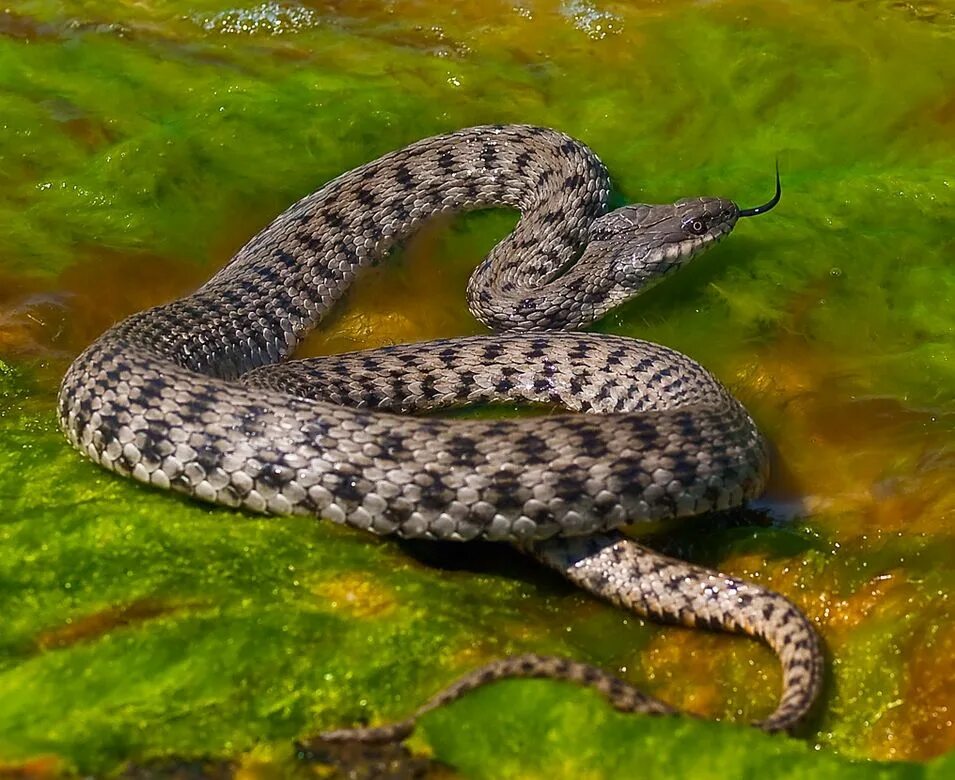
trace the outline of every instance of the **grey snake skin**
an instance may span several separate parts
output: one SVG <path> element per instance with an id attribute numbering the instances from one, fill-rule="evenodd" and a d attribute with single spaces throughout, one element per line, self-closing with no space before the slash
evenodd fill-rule
<path id="1" fill-rule="evenodd" d="M 623 525 L 731 508 L 760 493 L 767 475 L 767 447 L 747 412 L 715 378 L 690 358 L 665 347 L 633 339 L 575 333 L 729 234 L 739 217 L 762 213 L 719 198 L 694 198 L 667 205 L 631 205 L 608 212 L 609 178 L 603 164 L 586 146 L 556 131 L 528 126 L 485 126 L 425 139 L 345 173 L 287 209 L 194 294 L 131 316 L 108 330 L 73 362 L 63 380 L 58 399 L 60 424 L 73 446 L 102 466 L 145 483 L 227 506 L 268 513 L 313 515 L 379 534 L 464 541 L 478 537 L 515 543 L 590 592 L 642 615 L 674 623 L 736 631 L 762 638 L 778 653 L 783 669 L 783 695 L 776 710 L 757 725 L 767 730 L 790 729 L 803 718 L 821 689 L 822 657 L 813 625 L 781 594 L 655 553 L 614 530 Z M 468 285 L 468 306 L 495 335 L 393 347 L 303 361 L 286 361 L 300 341 L 344 295 L 361 269 L 378 263 L 429 216 L 497 205 L 520 210 L 521 220 L 476 269 Z M 594 667 L 558 658 L 522 656 L 489 663 L 438 694 L 408 720 L 387 726 L 324 732 L 323 739 L 389 740 L 406 737 L 420 714 L 487 682 L 506 677 L 554 677 L 596 687 L 618 710 L 663 713 L 673 709 Z M 503 399 L 563 406 L 570 414 L 506 420 L 456 420 L 400 414 Z"/>

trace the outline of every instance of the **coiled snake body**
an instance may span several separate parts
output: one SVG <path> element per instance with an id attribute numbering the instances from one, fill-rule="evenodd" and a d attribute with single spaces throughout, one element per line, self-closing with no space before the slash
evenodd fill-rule
<path id="1" fill-rule="evenodd" d="M 193 294 L 127 318 L 107 331 L 72 363 L 59 394 L 60 423 L 73 445 L 104 467 L 158 487 L 174 489 L 207 501 L 261 512 L 311 514 L 381 534 L 461 540 L 479 537 L 514 542 L 590 591 L 636 612 L 672 622 L 729 629 L 760 636 L 776 650 L 784 669 L 784 694 L 775 712 L 758 725 L 770 730 L 790 728 L 809 710 L 821 683 L 821 658 L 814 629 L 787 599 L 757 586 L 656 554 L 615 531 L 620 525 L 732 507 L 761 491 L 767 471 L 766 447 L 748 413 L 707 370 L 674 350 L 638 340 L 574 333 L 731 232 L 737 220 L 774 206 L 777 201 L 747 211 L 718 198 L 695 198 L 668 205 L 632 205 L 608 212 L 609 180 L 603 165 L 586 146 L 556 131 L 526 126 L 488 126 L 426 139 L 344 174 L 293 205 L 243 247 L 229 264 Z M 303 361 L 282 362 L 348 289 L 360 269 L 378 262 L 424 220 L 435 214 L 504 205 L 522 212 L 517 226 L 476 269 L 467 287 L 470 309 L 495 335 L 402 346 Z M 670 708 L 593 667 L 561 659 L 525 655 L 488 664 L 436 696 L 418 714 L 491 680 L 511 676 L 552 676 L 597 686 L 618 709 L 666 713 Z M 505 398 L 559 404 L 573 414 L 499 421 L 442 419 L 395 414 Z M 414 718 L 397 725 L 326 733 L 326 738 L 383 739 L 404 736 L 413 727 Z"/>

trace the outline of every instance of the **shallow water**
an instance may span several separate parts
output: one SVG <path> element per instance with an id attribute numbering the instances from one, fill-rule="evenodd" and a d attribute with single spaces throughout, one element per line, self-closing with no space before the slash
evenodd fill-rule
<path id="1" fill-rule="evenodd" d="M 648 624 L 586 598 L 513 555 L 482 547 L 459 568 L 439 568 L 458 548 L 429 554 L 308 520 L 264 519 L 200 505 L 114 478 L 73 455 L 55 428 L 55 386 L 69 360 L 113 320 L 192 290 L 286 205 L 347 168 L 428 134 L 484 122 L 528 122 L 558 127 L 588 142 L 608 164 L 622 200 L 661 203 L 696 194 L 724 195 L 748 206 L 768 198 L 776 156 L 783 172 L 784 198 L 773 214 L 741 224 L 730 239 L 685 271 L 603 320 L 597 329 L 662 341 L 704 362 L 747 404 L 774 446 L 774 472 L 766 497 L 748 511 L 659 530 L 655 543 L 672 553 L 748 577 L 788 594 L 814 620 L 826 642 L 832 670 L 821 706 L 798 740 L 770 739 L 735 726 L 618 717 L 588 693 L 541 681 L 501 683 L 426 719 L 416 745 L 471 776 L 613 776 L 638 761 L 648 775 L 804 771 L 836 775 L 876 771 L 845 759 L 926 761 L 955 748 L 955 624 L 952 619 L 955 428 L 955 3 L 864 2 L 387 2 L 227 3 L 215 0 L 136 2 L 23 0 L 0 12 L 0 597 L 0 763 L 41 773 L 99 771 L 169 753 L 233 758 L 254 776 L 287 759 L 289 742 L 318 728 L 403 715 L 442 683 L 488 658 L 519 651 L 559 652 L 602 664 L 679 706 L 741 725 L 770 711 L 779 677 L 769 652 L 745 640 Z M 510 213 L 485 213 L 427 227 L 399 257 L 368 274 L 306 346 L 312 354 L 482 331 L 464 307 L 464 282 L 483 252 L 514 223 Z"/>

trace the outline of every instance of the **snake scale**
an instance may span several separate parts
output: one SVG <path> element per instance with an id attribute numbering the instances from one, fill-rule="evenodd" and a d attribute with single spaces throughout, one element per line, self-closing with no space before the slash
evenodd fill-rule
<path id="1" fill-rule="evenodd" d="M 519 125 L 474 127 L 422 140 L 345 173 L 291 206 L 247 243 L 224 268 L 193 294 L 131 316 L 108 330 L 71 363 L 58 398 L 60 423 L 72 445 L 102 466 L 145 483 L 255 512 L 314 515 L 379 534 L 462 541 L 479 538 L 512 542 L 590 592 L 656 620 L 748 633 L 766 641 L 781 658 L 784 691 L 776 710 L 758 725 L 767 730 L 787 730 L 803 719 L 821 687 L 822 657 L 813 625 L 783 596 L 734 578 L 659 555 L 619 533 L 622 525 L 731 508 L 760 493 L 767 475 L 767 447 L 748 413 L 717 380 L 693 360 L 671 349 L 643 341 L 577 332 L 731 233 L 738 219 L 771 209 L 780 195 L 765 205 L 746 210 L 720 198 L 691 198 L 667 205 L 631 205 L 609 211 L 610 180 L 602 163 L 587 146 L 555 130 Z M 493 334 L 288 362 L 294 348 L 347 291 L 361 269 L 378 263 L 426 219 L 441 214 L 502 205 L 520 211 L 520 221 L 475 270 L 466 289 L 471 311 Z M 527 655 L 491 662 L 441 692 L 401 724 L 326 732 L 324 739 L 396 740 L 410 733 L 417 716 L 478 686 L 503 677 L 556 677 L 595 687 L 619 710 L 664 713 L 673 709 L 597 668 L 560 658 Z M 569 410 L 554 416 L 498 420 L 457 420 L 401 414 L 502 399 L 541 402 Z"/>

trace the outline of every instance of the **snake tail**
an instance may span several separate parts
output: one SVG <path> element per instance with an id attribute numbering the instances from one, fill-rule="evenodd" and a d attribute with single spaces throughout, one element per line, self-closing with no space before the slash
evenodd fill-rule
<path id="1" fill-rule="evenodd" d="M 565 540 L 538 542 L 523 547 L 537 560 L 556 570 L 583 589 L 633 613 L 667 623 L 746 634 L 763 640 L 780 659 L 784 691 L 774 712 L 752 725 L 768 732 L 789 731 L 800 723 L 812 707 L 822 686 L 823 664 L 817 633 L 806 617 L 786 597 L 748 582 L 656 553 L 617 532 Z M 507 678 L 545 678 L 571 682 L 595 689 L 618 711 L 651 715 L 685 714 L 600 668 L 559 657 L 527 654 L 491 662 L 475 669 L 434 695 L 407 719 L 382 726 L 324 731 L 316 738 L 328 742 L 350 741 L 374 743 L 400 741 L 411 735 L 420 717 L 482 686 Z"/>

